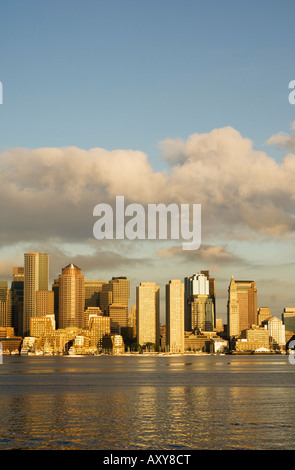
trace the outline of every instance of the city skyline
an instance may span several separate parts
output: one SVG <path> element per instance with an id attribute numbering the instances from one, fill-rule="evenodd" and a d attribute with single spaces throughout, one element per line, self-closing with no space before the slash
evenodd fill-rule
<path id="1" fill-rule="evenodd" d="M 198 351 L 216 353 L 227 352 L 242 353 L 286 351 L 294 335 L 295 308 L 285 308 L 280 317 L 272 314 L 269 308 L 257 306 L 257 287 L 255 281 L 231 279 L 228 290 L 227 323 L 223 325 L 215 312 L 216 297 L 215 280 L 207 269 L 184 279 L 170 279 L 165 286 L 165 320 L 160 316 L 160 287 L 154 282 L 141 282 L 136 288 L 136 306 L 129 305 L 130 293 L 130 281 L 125 276 L 113 277 L 108 283 L 103 280 L 85 280 L 82 269 L 71 263 L 64 267 L 50 290 L 48 281 L 49 253 L 24 253 L 24 267 L 14 267 L 10 289 L 7 281 L 0 282 L 1 336 L 5 354 L 72 355 L 78 350 L 82 354 L 121 354 L 132 351 L 136 353 L 146 351 L 180 354 Z M 286 325 L 292 329 L 286 331 Z"/>
<path id="2" fill-rule="evenodd" d="M 216 325 L 216 320 L 221 321 L 230 329 L 229 318 L 232 312 L 240 318 L 240 331 L 258 323 L 259 311 L 267 311 L 269 315 L 279 318 L 286 312 L 293 312 L 294 308 L 283 305 L 280 312 L 273 312 L 268 304 L 262 305 L 257 301 L 259 289 L 255 280 L 243 280 L 232 277 L 228 280 L 227 295 L 227 307 L 225 321 L 216 308 L 218 301 L 216 294 L 216 281 L 213 274 L 206 270 L 201 270 L 197 273 L 181 278 L 176 276 L 166 280 L 164 285 L 160 285 L 155 278 L 148 280 L 142 280 L 136 285 L 132 286 L 127 275 L 113 276 L 109 279 L 86 279 L 83 269 L 71 263 L 61 269 L 52 282 L 48 276 L 50 264 L 50 255 L 46 253 L 23 253 L 24 266 L 14 266 L 10 277 L 0 282 L 3 290 L 15 289 L 16 294 L 19 288 L 19 281 L 23 281 L 24 305 L 20 325 L 24 325 L 24 332 L 28 332 L 29 319 L 33 316 L 43 316 L 45 311 L 59 317 L 60 327 L 64 328 L 74 324 L 80 328 L 84 327 L 83 315 L 88 307 L 100 307 L 102 315 L 110 317 L 121 326 L 127 327 L 127 318 L 131 311 L 138 303 L 140 289 L 150 291 L 156 291 L 156 303 L 153 307 L 147 302 L 149 306 L 156 314 L 160 325 L 165 325 L 167 320 L 167 307 L 169 303 L 170 288 L 179 289 L 179 282 L 183 289 L 183 326 L 186 331 L 197 329 L 211 331 Z M 237 325 L 234 321 L 233 332 L 233 336 L 237 334 Z M 71 307 L 69 300 L 74 298 L 74 302 Z M 164 298 L 163 302 L 160 301 L 160 292 Z M 56 301 L 61 304 L 57 311 Z"/>
<path id="3" fill-rule="evenodd" d="M 26 270 L 25 266 L 29 259 L 30 276 L 34 275 L 35 279 L 33 283 L 34 292 L 39 294 L 39 301 L 34 299 L 32 313 L 38 304 L 40 311 L 48 305 L 47 295 L 59 287 L 61 279 L 68 277 L 63 273 L 76 272 L 85 285 L 89 286 L 89 292 L 98 292 L 98 284 L 102 295 L 102 314 L 111 316 L 109 309 L 110 299 L 114 299 L 114 314 L 125 318 L 130 313 L 129 308 L 137 305 L 137 289 L 141 284 L 158 285 L 159 295 L 159 318 L 162 325 L 166 323 L 167 292 L 166 294 L 167 283 L 175 280 L 184 283 L 185 304 L 184 309 L 185 328 L 189 331 L 191 323 L 191 313 L 187 313 L 186 310 L 189 300 L 193 293 L 202 295 L 193 295 L 193 297 L 204 297 L 207 306 L 206 297 L 210 299 L 209 309 L 212 309 L 212 320 L 208 320 L 206 312 L 206 322 L 215 324 L 217 318 L 222 320 L 224 325 L 228 325 L 229 292 L 233 283 L 237 285 L 243 294 L 243 285 L 254 287 L 255 308 L 251 310 L 251 320 L 248 324 L 255 323 L 257 313 L 258 309 L 268 309 L 272 315 L 280 318 L 286 309 L 291 311 L 295 305 L 282 303 L 280 311 L 274 311 L 269 302 L 263 304 L 259 302 L 259 285 L 252 279 L 242 280 L 233 275 L 227 281 L 226 292 L 222 292 L 226 299 L 226 313 L 218 311 L 218 295 L 216 295 L 216 279 L 213 272 L 209 274 L 209 270 L 200 269 L 194 273 L 186 274 L 183 278 L 176 275 L 166 279 L 161 283 L 154 277 L 147 280 L 140 279 L 135 283 L 131 281 L 126 272 L 116 275 L 112 273 L 109 279 L 98 279 L 88 278 L 83 269 L 71 262 L 66 266 L 60 268 L 58 273 L 54 273 L 52 279 L 48 275 L 50 270 L 49 253 L 42 253 L 32 252 L 23 254 L 24 259 L 23 266 L 13 266 L 10 276 L 0 281 L 4 286 L 4 282 L 9 289 L 15 281 L 23 279 Z M 39 262 L 39 257 L 46 259 L 45 264 L 45 284 L 40 283 L 40 289 L 36 287 L 39 282 L 35 272 L 35 264 Z M 114 293 L 114 283 L 118 283 L 120 279 L 125 279 L 128 284 L 128 292 L 124 293 L 122 306 L 118 300 L 119 294 Z M 84 304 L 87 308 L 86 298 L 80 301 L 80 322 L 82 326 L 81 316 Z M 126 288 L 117 286 L 117 292 L 125 292 Z M 24 311 L 23 322 L 28 325 L 28 320 Z M 115 309 L 118 301 L 121 312 Z M 204 287 L 202 278 L 207 279 L 207 283 Z M 205 309 L 201 316 L 205 322 Z M 247 320 L 243 320 L 243 326 L 247 325 Z M 198 287 L 190 287 L 189 283 Z M 64 283 L 71 285 L 70 281 Z M 206 329 L 203 324 L 201 329 Z M 245 312 L 245 306 L 241 309 Z M 217 288 L 218 293 L 221 290 Z"/>
<path id="4" fill-rule="evenodd" d="M 99 463 L 176 464 L 198 462 L 196 453 L 202 450 L 293 449 L 295 353 L 295 101 L 294 0 L 260 0 L 256 3 L 237 0 L 17 0 L 0 2 L 0 324 L 1 449 L 98 450 Z"/>
<path id="5" fill-rule="evenodd" d="M 225 321 L 228 281 L 232 275 L 238 279 L 255 279 L 259 287 L 259 305 L 268 305 L 274 314 L 294 305 L 294 227 L 293 204 L 295 107 L 289 100 L 289 83 L 294 80 L 293 59 L 293 1 L 263 0 L 256 6 L 230 0 L 221 3 L 215 0 L 209 5 L 204 2 L 168 0 L 141 2 L 133 1 L 87 2 L 52 1 L 47 6 L 31 0 L 25 5 L 19 0 L 12 5 L 8 2 L 1 6 L 0 81 L 3 88 L 3 102 L 0 106 L 0 160 L 1 188 L 0 279 L 5 280 L 13 267 L 21 264 L 23 251 L 51 252 L 51 279 L 67 261 L 82 267 L 88 279 L 109 277 L 127 273 L 132 285 L 152 279 L 157 270 L 157 282 L 163 287 L 169 277 L 180 279 L 206 268 L 213 273 L 216 280 L 217 312 Z M 202 208 L 202 239 L 200 248 L 194 252 L 183 252 L 181 245 L 173 240 L 96 240 L 93 235 L 93 209 L 98 204 L 114 204 L 116 196 L 124 196 L 127 204 L 200 204 Z M 162 287 L 161 303 L 165 300 Z"/>

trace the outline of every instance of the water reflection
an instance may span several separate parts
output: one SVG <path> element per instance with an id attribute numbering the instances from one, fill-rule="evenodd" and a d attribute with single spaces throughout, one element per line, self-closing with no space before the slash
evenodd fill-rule
<path id="1" fill-rule="evenodd" d="M 295 413 L 293 403 L 294 368 L 275 361 L 238 360 L 225 358 L 186 358 L 182 361 L 178 358 L 126 358 L 110 358 L 85 361 L 46 359 L 38 362 L 28 361 L 9 363 L 0 372 L 0 413 L 1 419 L 0 448 L 65 449 L 234 449 L 240 448 L 265 449 L 294 448 L 292 437 L 294 431 Z"/>

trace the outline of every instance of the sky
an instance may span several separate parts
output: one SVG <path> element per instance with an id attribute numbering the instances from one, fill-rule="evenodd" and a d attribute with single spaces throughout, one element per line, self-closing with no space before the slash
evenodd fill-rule
<path id="1" fill-rule="evenodd" d="M 51 0 L 2 0 L 0 8 L 0 79 L 3 89 L 3 102 L 0 106 L 0 279 L 11 281 L 13 266 L 23 266 L 23 253 L 30 251 L 48 252 L 50 256 L 50 277 L 52 282 L 69 262 L 77 264 L 88 279 L 108 280 L 115 276 L 127 276 L 131 282 L 130 306 L 135 303 L 135 291 L 140 282 L 154 281 L 161 287 L 161 318 L 164 323 L 164 285 L 171 279 L 181 279 L 207 269 L 216 280 L 217 317 L 226 321 L 227 291 L 231 277 L 257 281 L 258 307 L 268 306 L 273 314 L 280 317 L 285 307 L 295 307 L 294 276 L 294 246 L 295 106 L 289 102 L 289 82 L 295 79 L 294 24 L 295 5 L 293 1 L 262 0 L 258 2 L 178 0 Z M 98 240 L 93 237 L 94 207 L 101 203 L 113 204 L 117 195 L 124 195 L 126 204 L 202 204 L 202 240 L 199 250 L 184 251 L 181 240 Z"/>

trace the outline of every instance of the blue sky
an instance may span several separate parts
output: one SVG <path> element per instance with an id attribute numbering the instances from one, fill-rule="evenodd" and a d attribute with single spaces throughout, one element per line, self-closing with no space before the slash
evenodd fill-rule
<path id="1" fill-rule="evenodd" d="M 83 148 L 101 146 L 105 148 L 134 148 L 146 151 L 155 166 L 160 165 L 157 145 L 160 140 L 170 137 L 185 137 L 194 132 L 206 132 L 215 127 L 231 125 L 253 140 L 257 148 L 262 147 L 268 137 L 279 130 L 286 130 L 294 117 L 294 110 L 287 101 L 288 85 L 294 74 L 294 26 L 293 22 L 294 2 L 264 1 L 254 2 L 230 1 L 147 1 L 143 0 L 109 1 L 17 1 L 2 2 L 0 24 L 1 80 L 4 87 L 4 105 L 1 110 L 1 147 L 25 146 L 30 147 L 76 145 Z"/>
<path id="2" fill-rule="evenodd" d="M 294 20 L 295 6 L 293 1 L 254 1 L 130 0 L 57 0 L 5 0 L 0 7 L 0 80 L 3 85 L 3 103 L 0 107 L 0 151 L 12 153 L 14 148 L 27 149 L 74 146 L 84 150 L 98 147 L 110 151 L 120 149 L 144 152 L 154 172 L 171 171 L 171 167 L 162 154 L 159 143 L 168 139 L 186 141 L 192 134 L 210 134 L 212 130 L 229 126 L 253 142 L 253 149 L 265 152 L 279 163 L 286 152 L 266 144 L 267 140 L 281 131 L 288 133 L 295 118 L 295 107 L 288 102 L 288 82 L 295 78 L 294 62 Z M 271 282 L 278 276 L 290 278 L 293 266 L 286 269 L 286 263 L 292 262 L 293 248 L 293 231 L 287 241 L 260 238 L 242 243 L 220 237 L 220 232 L 209 235 L 207 230 L 205 242 L 213 246 L 223 244 L 233 256 L 241 256 L 252 264 L 243 270 L 240 264 L 227 268 L 218 266 L 212 275 L 220 279 L 222 293 L 228 285 L 231 273 L 264 281 L 268 276 Z M 7 278 L 7 259 L 11 253 L 20 252 L 29 240 L 20 234 L 11 245 L 8 225 L 1 242 L 2 278 Z M 84 238 L 72 240 L 72 233 L 67 240 L 66 221 L 62 236 L 58 234 L 63 244 L 72 243 L 72 253 L 78 257 Z M 195 268 L 191 265 L 175 269 L 175 275 L 190 275 L 206 266 L 196 263 Z M 40 244 L 46 243 L 36 218 L 32 218 L 36 243 L 40 232 Z M 127 273 L 137 283 L 143 273 L 133 266 Z M 275 309 L 282 311 L 284 300 L 277 297 L 272 300 Z M 264 272 L 263 267 L 272 257 L 275 262 Z M 112 276 L 111 270 L 105 269 L 98 276 Z M 143 275 L 151 276 L 155 269 L 153 264 Z M 171 264 L 162 276 L 169 281 Z M 29 178 L 27 174 L 26 179 L 16 180 L 20 188 Z M 15 199 L 8 199 L 13 214 Z M 286 295 L 290 304 L 293 300 L 288 290 Z M 258 265 L 253 264 L 256 256 L 260 256 Z M 4 162 L 2 169 L 4 177 L 7 166 Z M 264 293 L 263 301 L 269 301 Z"/>

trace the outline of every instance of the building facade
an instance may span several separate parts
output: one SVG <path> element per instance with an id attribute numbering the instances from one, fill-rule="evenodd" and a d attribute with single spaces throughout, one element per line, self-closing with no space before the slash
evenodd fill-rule
<path id="1" fill-rule="evenodd" d="M 174 353 L 184 353 L 184 284 L 179 280 L 170 280 L 166 287 L 166 346 L 169 352 Z"/>
<path id="2" fill-rule="evenodd" d="M 80 328 L 83 328 L 84 324 L 85 297 L 84 276 L 79 268 L 72 263 L 71 263 L 62 269 L 62 273 L 59 277 L 59 285 L 58 289 L 59 295 L 59 307 L 58 320 L 59 328 L 63 329 L 72 326 Z"/>
<path id="3" fill-rule="evenodd" d="M 142 282 L 136 289 L 136 293 L 137 335 L 137 341 L 140 345 L 144 345 L 148 343 L 159 344 L 160 334 L 160 322 L 159 287 L 153 282 Z"/>
<path id="4" fill-rule="evenodd" d="M 37 306 L 36 295 L 37 291 L 42 290 L 48 291 L 49 285 L 49 255 L 44 253 L 24 253 L 24 293 L 23 328 L 23 336 L 29 334 L 30 322 L 30 317 L 35 317 L 37 312 L 36 308 Z"/>
<path id="5" fill-rule="evenodd" d="M 185 288 L 185 331 L 192 331 L 201 330 L 206 331 L 213 331 L 215 323 L 215 281 L 213 278 L 209 278 L 209 271 L 202 271 L 201 273 L 185 278 L 184 282 Z"/>
<path id="6" fill-rule="evenodd" d="M 228 291 L 228 306 L 227 310 L 229 333 L 229 337 L 235 337 L 239 335 L 241 331 L 249 328 L 253 325 L 257 325 L 257 292 L 256 283 L 253 281 L 245 281 L 241 280 L 235 281 L 232 276 Z"/>

